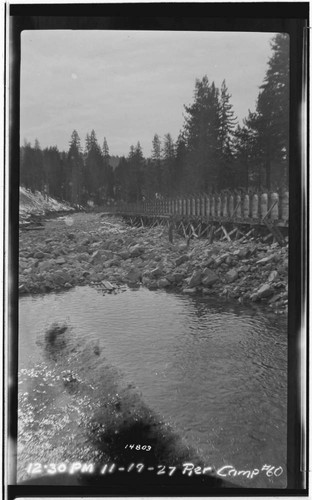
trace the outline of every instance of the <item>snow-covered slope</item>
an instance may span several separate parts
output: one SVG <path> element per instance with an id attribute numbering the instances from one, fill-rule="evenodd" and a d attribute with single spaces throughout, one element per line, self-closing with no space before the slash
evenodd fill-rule
<path id="1" fill-rule="evenodd" d="M 24 187 L 20 187 L 20 194 L 19 215 L 21 224 L 28 222 L 27 221 L 30 217 L 36 215 L 44 215 L 51 212 L 55 212 L 72 211 L 74 210 L 69 204 L 65 203 L 61 203 L 50 197 L 45 198 L 43 194 L 39 192 L 34 193 Z"/>

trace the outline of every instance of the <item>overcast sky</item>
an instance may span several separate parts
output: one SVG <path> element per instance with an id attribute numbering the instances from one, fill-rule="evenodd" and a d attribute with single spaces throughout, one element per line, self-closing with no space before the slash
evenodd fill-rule
<path id="1" fill-rule="evenodd" d="M 23 31 L 22 37 L 21 80 L 21 145 L 25 138 L 33 144 L 37 137 L 42 148 L 55 145 L 61 150 L 67 150 L 71 133 L 76 128 L 83 144 L 87 133 L 94 129 L 101 147 L 105 135 L 112 155 L 128 155 L 130 146 L 140 141 L 145 157 L 150 156 L 153 136 L 157 132 L 161 137 L 169 131 L 175 141 L 183 123 L 183 105 L 192 103 L 196 78 L 201 78 L 205 75 L 219 87 L 224 78 L 232 96 L 231 102 L 240 121 L 247 115 L 249 109 L 254 110 L 257 96 L 267 68 L 267 63 L 271 53 L 270 42 L 274 34 L 268 33 L 121 31 L 47 31 Z"/>

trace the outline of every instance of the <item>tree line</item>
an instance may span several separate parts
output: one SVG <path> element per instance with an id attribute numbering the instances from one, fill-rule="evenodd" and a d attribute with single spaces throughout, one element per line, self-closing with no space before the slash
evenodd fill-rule
<path id="1" fill-rule="evenodd" d="M 255 110 L 250 112 L 239 126 L 231 101 L 231 95 L 224 80 L 219 88 L 205 76 L 196 80 L 192 104 L 184 106 L 184 122 L 178 137 L 175 141 L 169 132 L 162 137 L 156 133 L 152 140 L 150 158 L 144 158 L 140 142 L 131 146 L 128 155 L 118 158 L 118 164 L 114 169 L 111 164 L 116 162 L 116 157 L 112 158 L 105 137 L 101 148 L 94 130 L 87 134 L 83 148 L 77 130 L 72 131 L 68 152 L 60 152 L 55 146 L 41 150 L 38 140 L 33 146 L 27 142 L 21 147 L 20 168 L 20 184 L 33 190 L 47 191 L 51 196 L 69 201 L 74 204 L 85 204 L 89 199 L 100 205 L 110 200 L 119 200 L 130 202 L 202 192 L 217 192 L 228 189 L 245 190 L 282 189 L 288 186 L 289 154 L 289 40 L 287 34 L 277 34 L 271 42 L 272 50 L 264 80 L 259 89 Z"/>

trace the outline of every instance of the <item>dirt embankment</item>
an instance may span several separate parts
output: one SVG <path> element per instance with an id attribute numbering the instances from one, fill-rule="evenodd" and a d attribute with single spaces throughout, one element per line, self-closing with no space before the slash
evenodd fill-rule
<path id="1" fill-rule="evenodd" d="M 254 238 L 244 241 L 223 242 L 218 240 L 210 245 L 207 239 L 191 240 L 188 245 L 183 237 L 175 233 L 173 244 L 169 242 L 167 228 L 160 227 L 150 228 L 136 228 L 128 226 L 120 218 L 91 213 L 77 213 L 64 217 L 45 221 L 42 230 L 20 230 L 19 292 L 23 294 L 28 293 L 41 293 L 69 288 L 79 285 L 92 285 L 101 287 L 104 291 L 111 292 L 123 284 L 142 285 L 150 289 L 172 289 L 188 294 L 200 294 L 232 298 L 244 303 L 252 301 L 265 303 L 279 315 L 287 310 L 288 282 L 288 246 L 282 248 L 276 243 L 269 245 Z"/>

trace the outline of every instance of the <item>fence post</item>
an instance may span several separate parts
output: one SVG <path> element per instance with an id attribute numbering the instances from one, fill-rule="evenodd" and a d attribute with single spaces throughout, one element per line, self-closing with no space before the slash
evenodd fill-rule
<path id="1" fill-rule="evenodd" d="M 289 217 L 289 193 L 287 192 L 285 192 L 282 197 L 281 202 L 281 218 L 284 222 L 288 221 Z"/>
<path id="2" fill-rule="evenodd" d="M 268 197 L 267 193 L 262 193 L 260 199 L 260 208 L 261 218 L 263 219 L 266 214 L 267 214 L 268 210 Z"/>
<path id="3" fill-rule="evenodd" d="M 259 204 L 258 195 L 256 194 L 254 194 L 252 200 L 252 217 L 253 219 L 257 219 L 259 216 Z"/>
<path id="4" fill-rule="evenodd" d="M 196 201 L 194 195 L 191 200 L 191 215 L 194 216 L 196 215 Z"/>
<path id="5" fill-rule="evenodd" d="M 214 217 L 216 216 L 216 202 L 215 197 L 216 196 L 212 195 L 211 202 L 211 216 Z"/>
<path id="6" fill-rule="evenodd" d="M 250 209 L 250 203 L 249 196 L 247 193 L 244 197 L 243 217 L 245 219 L 249 219 Z"/>
<path id="7" fill-rule="evenodd" d="M 220 219 L 221 215 L 221 199 L 220 195 L 217 195 L 216 205 L 217 215 Z"/>
<path id="8" fill-rule="evenodd" d="M 276 205 L 273 208 L 270 215 L 271 220 L 278 220 L 279 214 L 279 206 L 278 208 L 279 202 L 279 197 L 277 193 L 275 192 L 270 194 L 271 207 L 275 201 L 277 201 Z"/>
<path id="9" fill-rule="evenodd" d="M 223 198 L 223 206 L 222 213 L 223 217 L 227 217 L 228 215 L 228 201 L 227 194 L 225 194 Z"/>
<path id="10" fill-rule="evenodd" d="M 208 219 L 210 216 L 210 198 L 207 194 L 206 196 L 205 211 L 205 215 Z"/>
<path id="11" fill-rule="evenodd" d="M 229 198 L 229 202 L 228 206 L 229 210 L 229 216 L 232 217 L 234 212 L 234 196 L 231 194 Z"/>
<path id="12" fill-rule="evenodd" d="M 187 215 L 190 216 L 191 214 L 191 201 L 189 197 L 187 199 Z"/>
<path id="13" fill-rule="evenodd" d="M 240 218 L 242 217 L 242 202 L 240 194 L 238 194 L 236 198 L 236 212 L 235 217 Z"/>
<path id="14" fill-rule="evenodd" d="M 196 200 L 196 215 L 199 216 L 200 216 L 201 212 L 201 199 L 199 195 Z"/>

